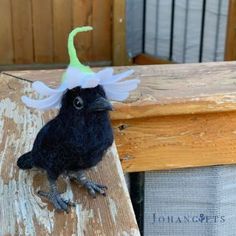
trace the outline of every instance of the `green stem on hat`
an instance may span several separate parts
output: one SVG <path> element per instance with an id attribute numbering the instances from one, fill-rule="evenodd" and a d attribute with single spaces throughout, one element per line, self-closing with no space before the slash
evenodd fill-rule
<path id="1" fill-rule="evenodd" d="M 80 71 L 87 73 L 91 73 L 92 71 L 90 67 L 89 66 L 85 66 L 81 63 L 77 57 L 77 54 L 74 45 L 74 38 L 77 33 L 89 31 L 93 29 L 91 26 L 83 26 L 85 27 L 80 27 L 76 28 L 69 34 L 68 41 L 68 50 L 70 61 L 70 66 L 76 67 L 80 69 Z"/>

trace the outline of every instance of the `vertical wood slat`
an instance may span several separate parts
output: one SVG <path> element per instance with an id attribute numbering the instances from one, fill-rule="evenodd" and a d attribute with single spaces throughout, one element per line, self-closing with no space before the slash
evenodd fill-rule
<path id="1" fill-rule="evenodd" d="M 93 1 L 91 0 L 82 1 L 80 0 L 73 0 L 73 26 L 74 28 L 79 26 L 92 25 L 92 15 Z M 78 54 L 78 56 L 82 62 L 91 61 L 92 57 L 92 37 L 93 31 L 88 31 L 90 32 L 86 32 L 82 33 L 75 37 L 75 44 Z"/>
<path id="2" fill-rule="evenodd" d="M 97 1 L 93 1 L 93 22 L 92 24 L 94 29 L 93 34 L 93 41 L 92 45 L 93 53 L 93 60 L 96 61 L 102 60 L 103 61 L 107 60 L 111 60 L 111 49 L 112 37 L 111 33 L 112 25 L 112 19 L 111 15 L 112 5 L 112 1 L 110 0 L 101 0 Z"/>
<path id="3" fill-rule="evenodd" d="M 34 46 L 35 62 L 38 63 L 52 63 L 53 61 L 53 35 L 52 8 L 52 0 L 32 0 L 32 8 L 34 32 Z"/>
<path id="4" fill-rule="evenodd" d="M 0 37 L 0 63 L 3 64 L 9 64 L 13 63 L 13 59 L 14 51 L 13 47 L 12 30 L 11 8 L 11 2 L 8 0 L 0 0 L 0 14 L 1 18 Z"/>
<path id="5" fill-rule="evenodd" d="M 95 61 L 101 61 L 110 62 L 112 59 L 112 6 L 113 0 L 98 0 L 100 1 L 88 0 L 85 1 L 79 0 L 0 0 L 1 25 L 0 26 L 0 64 L 8 64 L 17 63 L 15 64 L 46 63 L 68 63 L 67 42 L 68 34 L 72 28 L 87 25 L 93 25 L 94 31 L 80 34 L 75 38 L 75 45 L 78 51 L 78 55 L 82 62 Z"/>
<path id="6" fill-rule="evenodd" d="M 113 36 L 112 43 L 113 47 L 112 52 L 112 58 L 113 64 L 114 66 L 127 65 L 131 63 L 131 61 L 128 57 L 126 47 L 126 26 L 125 28 L 126 23 L 125 18 L 126 0 L 113 0 Z"/>
<path id="7" fill-rule="evenodd" d="M 68 62 L 69 58 L 68 59 L 67 44 L 67 39 L 68 35 L 72 28 L 72 4 L 71 0 L 53 0 L 53 29 L 54 49 L 54 62 L 59 62 L 64 63 Z"/>
<path id="8" fill-rule="evenodd" d="M 12 3 L 12 20 L 13 34 L 14 52 L 15 52 L 14 56 L 15 60 L 14 62 L 19 64 L 32 63 L 33 61 L 33 40 L 32 25 L 32 21 L 31 0 L 14 0 L 16 1 L 11 1 Z"/>
<path id="9" fill-rule="evenodd" d="M 230 0 L 229 6 L 228 17 L 227 35 L 226 40 L 225 56 L 225 60 L 229 61 L 230 60 L 236 60 L 236 0 Z"/>

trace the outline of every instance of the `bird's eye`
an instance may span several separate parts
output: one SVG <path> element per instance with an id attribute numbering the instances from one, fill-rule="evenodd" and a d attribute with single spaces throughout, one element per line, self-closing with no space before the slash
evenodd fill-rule
<path id="1" fill-rule="evenodd" d="M 74 107 L 78 110 L 82 109 L 83 107 L 83 99 L 82 101 L 81 97 L 77 96 L 74 100 L 73 103 Z"/>

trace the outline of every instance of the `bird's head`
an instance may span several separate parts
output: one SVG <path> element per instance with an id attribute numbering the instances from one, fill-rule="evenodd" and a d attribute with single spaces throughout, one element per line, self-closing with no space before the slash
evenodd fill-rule
<path id="1" fill-rule="evenodd" d="M 72 89 L 67 90 L 62 99 L 62 105 L 60 111 L 64 113 L 65 112 L 68 114 L 72 112 L 74 114 L 90 113 L 105 112 L 112 110 L 112 106 L 110 102 L 107 99 L 104 90 L 99 84 L 97 87 L 91 88 L 83 89 L 79 86 Z"/>

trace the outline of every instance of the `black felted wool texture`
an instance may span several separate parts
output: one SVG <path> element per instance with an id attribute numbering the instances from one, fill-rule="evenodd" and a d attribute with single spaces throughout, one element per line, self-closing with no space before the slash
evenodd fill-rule
<path id="1" fill-rule="evenodd" d="M 61 174 L 66 171 L 74 171 L 86 169 L 96 165 L 100 161 L 105 152 L 113 143 L 113 134 L 109 114 L 107 110 L 101 111 L 88 111 L 93 102 L 100 97 L 105 97 L 105 93 L 101 85 L 94 88 L 84 89 L 77 87 L 71 90 L 67 90 L 62 99 L 62 106 L 57 116 L 46 124 L 39 132 L 34 142 L 32 150 L 19 158 L 17 163 L 20 168 L 24 169 L 28 169 L 34 166 L 42 168 L 47 171 L 48 177 L 55 180 Z M 80 110 L 75 109 L 73 104 L 74 100 L 79 95 L 83 101 L 83 108 Z"/>

